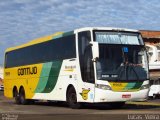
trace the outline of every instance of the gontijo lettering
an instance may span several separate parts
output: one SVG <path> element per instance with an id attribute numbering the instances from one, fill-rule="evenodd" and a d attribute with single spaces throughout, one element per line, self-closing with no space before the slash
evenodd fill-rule
<path id="1" fill-rule="evenodd" d="M 27 67 L 25 68 L 19 68 L 18 71 L 18 76 L 27 75 L 37 74 L 37 67 Z"/>

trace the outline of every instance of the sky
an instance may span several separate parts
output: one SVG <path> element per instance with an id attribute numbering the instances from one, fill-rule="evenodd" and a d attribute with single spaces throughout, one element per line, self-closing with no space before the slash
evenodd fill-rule
<path id="1" fill-rule="evenodd" d="M 160 4 L 159 0 L 0 0 L 0 65 L 3 65 L 4 57 L 4 52 L 6 48 L 23 44 L 33 39 L 52 34 L 59 31 L 69 31 L 73 30 L 77 28 L 86 27 L 100 26 L 105 27 L 118 27 L 134 29 L 143 30 L 160 30 Z"/>

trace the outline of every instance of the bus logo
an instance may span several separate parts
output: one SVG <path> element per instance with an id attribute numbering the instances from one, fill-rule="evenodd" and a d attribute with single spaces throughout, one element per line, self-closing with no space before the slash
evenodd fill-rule
<path id="1" fill-rule="evenodd" d="M 65 71 L 72 72 L 73 72 L 76 67 L 77 66 L 65 66 Z"/>
<path id="2" fill-rule="evenodd" d="M 37 67 L 28 67 L 24 68 L 19 68 L 17 72 L 18 72 L 18 76 L 27 75 L 37 74 Z"/>
<path id="3" fill-rule="evenodd" d="M 80 93 L 83 99 L 86 100 L 88 99 L 88 94 L 90 90 L 91 89 L 83 89 L 82 93 Z"/>

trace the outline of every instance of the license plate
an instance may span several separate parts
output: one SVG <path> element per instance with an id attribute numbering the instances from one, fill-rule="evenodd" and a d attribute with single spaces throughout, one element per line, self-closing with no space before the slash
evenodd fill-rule
<path id="1" fill-rule="evenodd" d="M 123 93 L 122 98 L 131 98 L 131 94 L 124 94 Z"/>

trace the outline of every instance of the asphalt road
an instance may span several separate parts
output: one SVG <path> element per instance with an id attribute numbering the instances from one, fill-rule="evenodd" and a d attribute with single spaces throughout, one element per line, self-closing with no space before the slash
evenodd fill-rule
<path id="1" fill-rule="evenodd" d="M 68 108 L 66 104 L 58 104 L 55 102 L 49 103 L 44 101 L 33 103 L 35 104 L 27 105 L 18 105 L 14 103 L 14 100 L 5 98 L 2 91 L 0 91 L 0 119 L 5 120 L 33 120 L 39 120 L 37 119 L 44 120 L 56 120 L 58 119 L 63 120 L 61 119 L 70 120 L 74 119 L 79 120 L 104 120 L 133 120 L 138 119 L 143 120 L 141 119 L 148 120 L 160 120 L 160 106 L 148 105 L 142 105 L 128 104 L 123 107 L 124 108 L 118 109 L 112 109 L 110 108 L 106 105 L 86 105 L 81 109 L 74 109 Z M 156 99 L 158 100 L 151 100 L 148 102 L 154 102 L 159 104 L 160 103 L 160 99 Z"/>

